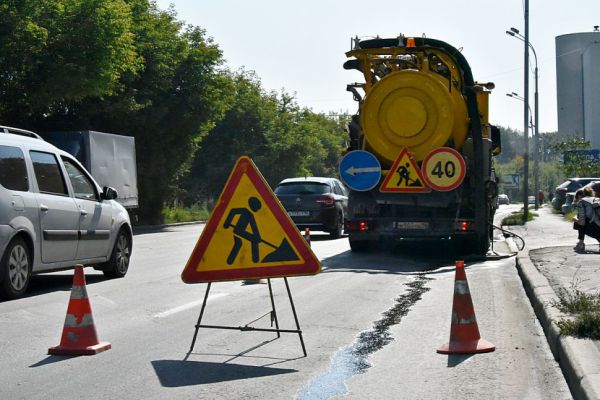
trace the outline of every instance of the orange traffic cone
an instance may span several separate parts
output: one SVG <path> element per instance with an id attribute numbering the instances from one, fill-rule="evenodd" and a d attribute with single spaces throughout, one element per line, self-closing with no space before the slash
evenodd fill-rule
<path id="1" fill-rule="evenodd" d="M 310 247 L 311 245 L 310 233 L 310 229 L 309 228 L 305 228 L 304 238 Z"/>
<path id="2" fill-rule="evenodd" d="M 489 342 L 481 338 L 476 320 L 474 309 L 464 268 L 464 261 L 456 261 L 456 270 L 450 334 L 450 342 L 437 349 L 437 353 L 448 354 L 468 354 L 490 352 L 495 350 L 495 346 Z"/>
<path id="3" fill-rule="evenodd" d="M 111 344 L 107 342 L 99 342 L 92 315 L 91 306 L 87 295 L 85 277 L 82 264 L 75 265 L 75 270 L 72 289 L 63 330 L 60 345 L 49 348 L 48 354 L 55 355 L 93 355 L 111 348 Z"/>

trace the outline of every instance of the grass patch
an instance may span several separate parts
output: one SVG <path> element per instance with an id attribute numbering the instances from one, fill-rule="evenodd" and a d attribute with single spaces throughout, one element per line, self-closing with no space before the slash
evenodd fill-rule
<path id="1" fill-rule="evenodd" d="M 519 212 L 514 212 L 509 215 L 502 220 L 501 225 L 523 225 L 523 211 L 517 211 Z M 538 216 L 538 214 L 532 211 L 528 212 L 528 222 L 533 220 L 534 218 Z"/>
<path id="2" fill-rule="evenodd" d="M 563 218 L 567 221 L 571 222 L 573 218 L 577 216 L 577 210 L 574 210 L 570 212 L 566 214 L 565 214 Z"/>
<path id="3" fill-rule="evenodd" d="M 196 221 L 204 221 L 209 217 L 209 212 L 206 208 L 198 206 L 193 206 L 189 208 L 164 208 L 162 212 L 164 216 L 165 223 L 189 222 Z"/>
<path id="4" fill-rule="evenodd" d="M 561 335 L 567 335 L 596 340 L 600 340 L 600 293 L 591 294 L 575 289 L 568 290 L 561 287 L 558 292 L 558 301 L 554 301 L 552 305 L 556 307 L 563 313 L 570 314 L 573 318 L 565 319 L 561 319 L 557 322 Z"/>

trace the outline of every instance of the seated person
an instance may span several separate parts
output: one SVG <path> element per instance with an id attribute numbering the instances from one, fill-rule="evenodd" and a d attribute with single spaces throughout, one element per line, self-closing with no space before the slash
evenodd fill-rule
<path id="1" fill-rule="evenodd" d="M 591 188 L 586 187 L 576 191 L 575 199 L 577 206 L 577 216 L 573 218 L 574 224 L 574 229 L 578 230 L 578 242 L 574 249 L 576 251 L 581 252 L 585 250 L 584 238 L 586 234 L 600 242 L 600 219 L 592 206 L 595 198 L 595 194 Z"/>

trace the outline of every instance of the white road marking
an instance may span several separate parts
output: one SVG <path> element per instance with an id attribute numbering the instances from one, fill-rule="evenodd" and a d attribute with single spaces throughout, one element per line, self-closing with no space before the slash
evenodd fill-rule
<path id="1" fill-rule="evenodd" d="M 201 305 L 204 299 L 192 302 L 176 307 L 154 315 L 153 318 L 163 318 Z M 228 293 L 216 293 L 218 294 L 209 295 L 206 302 L 210 302 L 212 300 L 229 295 Z"/>

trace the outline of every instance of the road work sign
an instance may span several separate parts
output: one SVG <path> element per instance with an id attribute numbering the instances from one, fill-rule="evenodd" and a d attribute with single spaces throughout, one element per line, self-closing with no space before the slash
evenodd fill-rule
<path id="1" fill-rule="evenodd" d="M 430 190 L 425 184 L 420 170 L 407 147 L 404 147 L 395 161 L 380 187 L 380 192 L 429 192 Z"/>
<path id="2" fill-rule="evenodd" d="M 249 157 L 243 156 L 237 162 L 182 273 L 182 280 L 187 283 L 195 283 L 234 280 L 253 279 L 316 274 L 320 271 L 320 263 L 289 217 L 256 167 Z"/>
<path id="3" fill-rule="evenodd" d="M 426 183 L 434 190 L 443 192 L 450 191 L 456 188 L 463 182 L 466 171 L 465 161 L 459 152 L 451 148 L 445 147 L 441 147 L 433 150 L 426 155 L 422 163 L 422 172 Z"/>

